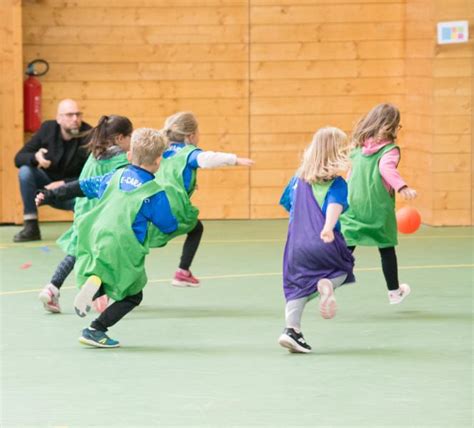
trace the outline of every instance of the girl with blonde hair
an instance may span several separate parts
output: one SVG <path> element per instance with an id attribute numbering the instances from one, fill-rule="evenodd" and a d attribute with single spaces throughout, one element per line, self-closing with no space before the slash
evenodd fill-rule
<path id="1" fill-rule="evenodd" d="M 198 218 L 199 210 L 191 204 L 190 198 L 196 188 L 197 170 L 202 167 L 207 169 L 228 166 L 251 166 L 253 161 L 247 158 L 243 158 L 231 153 L 204 151 L 198 147 L 200 136 L 197 118 L 190 112 L 179 112 L 167 118 L 163 130 L 169 141 L 169 146 L 163 155 L 162 163 L 157 175 L 157 180 L 165 189 L 170 198 L 172 209 L 178 220 L 178 230 L 171 234 L 165 234 L 154 228 L 150 232 L 150 247 L 160 247 L 176 236 L 187 234 L 179 266 L 172 280 L 172 285 L 179 287 L 199 287 L 200 281 L 190 272 L 190 267 L 198 248 L 203 232 L 203 225 Z M 188 196 L 186 200 L 181 197 L 175 197 L 175 193 L 181 195 L 183 188 Z"/>
<path id="2" fill-rule="evenodd" d="M 399 284 L 397 260 L 395 248 L 398 242 L 397 237 L 397 227 L 395 213 L 395 193 L 399 193 L 406 200 L 414 199 L 417 195 L 414 189 L 409 188 L 398 172 L 397 167 L 400 160 L 400 148 L 396 145 L 397 135 L 400 128 L 400 112 L 396 106 L 389 104 L 379 104 L 369 111 L 356 125 L 352 136 L 354 149 L 351 155 L 352 166 L 348 182 L 350 208 L 341 219 L 343 234 L 352 252 L 357 245 L 378 247 L 381 258 L 382 267 L 388 291 L 389 304 L 399 304 L 410 294 L 411 290 L 408 284 Z"/>
<path id="3" fill-rule="evenodd" d="M 301 331 L 301 319 L 306 303 L 320 293 L 319 309 L 322 317 L 327 319 L 334 318 L 336 311 L 336 301 L 334 295 L 334 288 L 355 281 L 353 273 L 354 260 L 340 232 L 339 217 L 343 211 L 347 209 L 347 184 L 339 174 L 348 169 L 347 144 L 347 135 L 339 129 L 332 127 L 325 127 L 316 132 L 311 143 L 305 151 L 301 165 L 296 174 L 290 181 L 282 196 L 280 203 L 290 212 L 290 218 L 283 262 L 283 286 L 286 302 L 285 313 L 286 327 L 279 339 L 279 344 L 291 352 L 302 353 L 311 352 L 311 347 L 306 342 Z"/>

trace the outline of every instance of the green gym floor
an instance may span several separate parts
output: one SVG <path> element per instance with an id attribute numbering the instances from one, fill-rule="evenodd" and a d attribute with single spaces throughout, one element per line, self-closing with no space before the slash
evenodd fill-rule
<path id="1" fill-rule="evenodd" d="M 305 355 L 289 353 L 276 343 L 284 325 L 284 302 L 281 289 L 281 264 L 286 232 L 286 221 L 206 221 L 203 240 L 192 269 L 203 282 L 199 289 L 176 289 L 168 283 L 177 265 L 183 240 L 179 239 L 149 254 L 147 265 L 149 279 L 142 304 L 110 330 L 110 336 L 121 341 L 121 349 L 94 349 L 77 343 L 80 332 L 91 321 L 93 314 L 84 319 L 75 316 L 72 306 L 75 291 L 73 275 L 67 281 L 61 293 L 62 314 L 46 314 L 36 296 L 64 255 L 53 242 L 69 224 L 43 224 L 43 242 L 14 244 L 10 240 L 19 227 L 0 227 L 1 283 L 1 427 L 261 427 L 472 427 L 472 343 L 473 228 L 423 228 L 414 235 L 401 237 L 398 252 L 400 279 L 412 285 L 412 294 L 400 305 L 389 306 L 377 250 L 363 247 L 356 249 L 357 284 L 337 290 L 339 312 L 334 320 L 324 320 L 319 316 L 316 299 L 308 304 L 303 321 L 303 332 L 314 353 Z"/>

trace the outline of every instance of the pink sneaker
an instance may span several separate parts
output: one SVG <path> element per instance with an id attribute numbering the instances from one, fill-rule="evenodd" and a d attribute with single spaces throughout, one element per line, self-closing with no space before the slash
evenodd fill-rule
<path id="1" fill-rule="evenodd" d="M 172 285 L 178 287 L 199 287 L 200 285 L 200 281 L 192 275 L 191 271 L 184 270 L 182 269 L 178 269 L 175 273 L 174 277 L 172 281 Z"/>
<path id="2" fill-rule="evenodd" d="M 411 290 L 410 286 L 407 284 L 400 284 L 398 290 L 389 291 L 388 293 L 389 301 L 390 304 L 398 304 L 400 303 L 410 294 Z"/>
<path id="3" fill-rule="evenodd" d="M 337 306 L 332 283 L 327 279 L 323 279 L 318 282 L 317 286 L 320 297 L 320 302 L 319 307 L 321 315 L 324 319 L 329 319 L 333 318 L 336 314 Z"/>
<path id="4" fill-rule="evenodd" d="M 50 283 L 44 287 L 41 291 L 38 296 L 39 299 L 43 304 L 45 310 L 52 313 L 60 313 L 61 311 L 59 304 L 59 295 L 60 297 L 59 289 Z"/>
<path id="5" fill-rule="evenodd" d="M 108 296 L 105 294 L 92 301 L 92 305 L 93 309 L 98 313 L 101 313 L 105 311 L 105 310 L 108 306 L 109 301 Z"/>

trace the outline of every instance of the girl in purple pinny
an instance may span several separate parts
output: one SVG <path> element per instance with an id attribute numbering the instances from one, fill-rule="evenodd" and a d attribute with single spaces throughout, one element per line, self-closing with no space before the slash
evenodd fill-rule
<path id="1" fill-rule="evenodd" d="M 319 293 L 320 297 L 319 307 L 322 317 L 327 319 L 334 318 L 336 311 L 336 301 L 334 295 L 334 289 L 344 284 L 356 281 L 353 274 L 354 259 L 340 232 L 339 215 L 348 208 L 347 199 L 347 184 L 339 174 L 348 168 L 348 140 L 346 134 L 338 128 L 326 127 L 316 132 L 311 143 L 304 154 L 302 163 L 295 176 L 290 181 L 283 194 L 280 202 L 290 213 L 288 232 L 283 261 L 283 285 L 286 302 L 285 312 L 286 326 L 278 341 L 281 346 L 294 353 L 311 353 L 311 346 L 307 344 L 301 331 L 301 319 L 306 303 Z"/>

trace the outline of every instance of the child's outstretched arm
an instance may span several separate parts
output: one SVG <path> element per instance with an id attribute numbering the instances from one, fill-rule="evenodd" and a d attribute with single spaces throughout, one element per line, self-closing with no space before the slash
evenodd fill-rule
<path id="1" fill-rule="evenodd" d="M 253 160 L 246 158 L 240 158 L 235 155 L 236 154 L 219 152 L 207 151 L 203 151 L 198 154 L 196 159 L 198 167 L 203 168 L 216 168 L 226 166 L 233 166 L 237 165 L 246 166 L 250 166 L 254 164 Z"/>
<path id="2" fill-rule="evenodd" d="M 53 189 L 42 189 L 36 196 L 35 201 L 37 206 L 45 205 L 78 197 L 86 197 L 89 199 L 100 198 L 105 188 L 113 174 L 113 171 L 103 176 L 99 176 L 68 182 L 64 185 Z"/>
<path id="3" fill-rule="evenodd" d="M 53 188 L 46 188 L 39 190 L 35 198 L 36 206 L 51 204 L 73 198 L 78 197 L 84 197 L 85 195 L 81 188 L 78 180 L 69 182 L 59 187 Z"/>
<path id="4" fill-rule="evenodd" d="M 334 228 L 343 210 L 343 205 L 336 203 L 330 203 L 327 208 L 326 213 L 326 218 L 325 223 L 320 235 L 321 239 L 326 243 L 331 243 L 334 239 Z"/>

